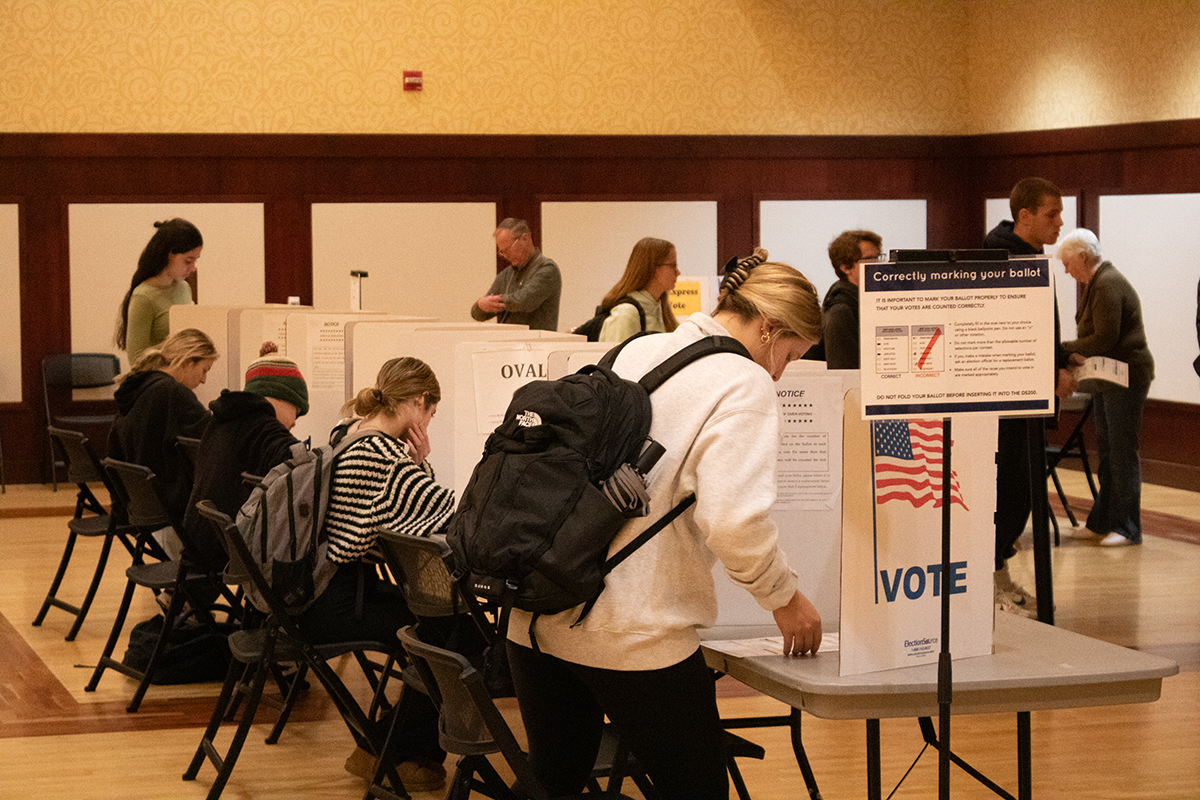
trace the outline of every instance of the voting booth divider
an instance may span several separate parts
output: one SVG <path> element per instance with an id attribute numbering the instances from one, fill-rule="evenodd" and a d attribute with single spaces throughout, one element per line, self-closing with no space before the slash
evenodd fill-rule
<path id="1" fill-rule="evenodd" d="M 374 385 L 380 367 L 390 359 L 402 356 L 415 357 L 427 363 L 438 377 L 442 398 L 428 430 L 431 447 L 429 461 L 441 486 L 456 488 L 456 498 L 469 477 L 472 468 L 482 452 L 482 443 L 467 468 L 465 476 L 459 474 L 461 464 L 457 455 L 463 434 L 458 422 L 458 406 L 472 396 L 470 388 L 459 383 L 456 373 L 456 348 L 464 343 L 481 342 L 500 345 L 510 341 L 548 343 L 558 343 L 559 347 L 582 341 L 581 337 L 548 331 L 529 331 L 525 325 L 501 325 L 494 323 L 426 323 L 416 324 L 369 320 L 352 323 L 347 330 L 346 381 L 346 398 L 352 397 L 360 389 Z"/>
<path id="2" fill-rule="evenodd" d="M 991 561 L 995 419 L 976 421 L 955 428 L 956 473 L 963 497 L 954 496 L 955 570 L 947 582 L 934 562 L 940 534 L 939 503 L 879 498 L 878 467 L 872 465 L 872 423 L 861 418 L 857 371 L 826 372 L 817 361 L 792 363 L 776 385 L 781 434 L 776 474 L 779 495 L 771 513 L 779 529 L 779 545 L 798 576 L 800 588 L 821 613 L 825 632 L 839 632 L 843 675 L 935 660 L 940 592 L 950 586 L 956 659 L 990 652 L 992 623 Z M 341 415 L 341 408 L 359 389 L 373 385 L 380 367 L 392 357 L 412 356 L 428 363 L 439 379 L 443 396 L 428 433 L 433 447 L 429 459 L 440 482 L 461 494 L 481 456 L 486 438 L 502 419 L 514 389 L 532 380 L 558 378 L 597 361 L 611 345 L 590 343 L 575 335 L 491 323 L 447 322 L 366 312 L 324 311 L 307 307 L 276 305 L 244 307 L 198 305 L 172 308 L 172 330 L 195 326 L 211 336 L 224 360 L 197 394 L 205 404 L 225 388 L 240 389 L 245 368 L 258 357 L 262 341 L 276 341 L 280 353 L 297 362 L 309 386 L 310 410 L 293 431 L 299 438 L 322 444 Z M 779 635 L 770 614 L 724 576 L 721 563 L 714 564 L 717 605 L 715 621 L 705 638 L 728 639 Z"/>

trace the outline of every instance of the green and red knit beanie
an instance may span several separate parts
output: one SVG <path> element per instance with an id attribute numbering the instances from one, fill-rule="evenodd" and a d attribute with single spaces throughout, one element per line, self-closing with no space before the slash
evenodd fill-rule
<path id="1" fill-rule="evenodd" d="M 273 398 L 287 402 L 295 406 L 297 410 L 297 416 L 304 416 L 309 411 L 309 400 L 307 386 L 304 378 L 295 362 L 270 350 L 264 346 L 265 353 L 249 366 L 245 374 L 245 391 L 269 398 Z"/>

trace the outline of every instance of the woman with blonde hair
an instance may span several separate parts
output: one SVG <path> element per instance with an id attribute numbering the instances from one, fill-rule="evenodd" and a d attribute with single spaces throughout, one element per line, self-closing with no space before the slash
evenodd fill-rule
<path id="1" fill-rule="evenodd" d="M 514 608 L 508 630 L 508 656 L 535 772 L 552 796 L 581 792 L 594 762 L 605 715 L 612 720 L 663 798 L 727 798 L 723 732 L 712 678 L 700 651 L 699 629 L 714 625 L 717 608 L 711 569 L 719 559 L 727 575 L 774 615 L 786 656 L 817 652 L 821 638 L 820 614 L 797 588 L 797 578 L 777 544 L 777 529 L 769 513 L 776 497 L 775 468 L 780 431 L 774 381 L 822 335 L 820 303 L 812 284 L 791 266 L 766 261 L 767 253 L 759 248 L 752 257 L 729 263 L 714 315 L 692 314 L 672 333 L 638 338 L 626 345 L 614 362 L 615 373 L 634 381 L 689 344 L 710 336 L 732 337 L 744 352 L 709 355 L 684 368 L 653 393 L 650 436 L 667 450 L 649 475 L 650 514 L 630 521 L 611 542 L 611 556 L 693 492 L 696 503 L 607 574 L 604 590 L 581 622 L 579 608 L 536 618 Z M 532 647 L 531 624 L 538 649 Z"/>
<path id="2" fill-rule="evenodd" d="M 374 558 L 380 528 L 407 535 L 426 536 L 441 532 L 454 510 L 454 492 L 437 484 L 427 457 L 431 450 L 427 430 L 441 397 L 439 383 L 431 368 L 417 358 L 394 358 L 383 364 L 374 386 L 365 388 L 343 407 L 343 414 L 352 413 L 360 419 L 345 439 L 331 470 L 330 495 L 325 527 L 329 540 L 328 558 L 339 565 L 328 587 L 301 616 L 300 625 L 315 642 L 353 640 L 394 641 L 398 628 L 416 622 L 397 586 L 383 581 L 368 563 Z M 392 713 L 399 715 L 389 754 L 407 791 L 434 791 L 445 782 L 444 753 L 438 743 L 436 710 L 426 695 L 406 690 Z M 357 748 L 344 765 L 349 772 L 370 779 L 374 772 L 375 760 L 367 751 Z M 381 742 L 391 719 L 390 715 L 379 722 Z"/>
<path id="3" fill-rule="evenodd" d="M 679 273 L 675 246 L 671 242 L 646 236 L 635 244 L 622 277 L 603 298 L 601 308 L 610 312 L 601 329 L 598 340 L 604 342 L 621 342 L 642 330 L 664 332 L 674 331 L 678 324 L 670 304 L 669 292 L 674 286 Z"/>
<path id="4" fill-rule="evenodd" d="M 169 333 L 169 310 L 172 305 L 193 304 L 192 290 L 187 281 L 194 272 L 203 248 L 203 237 L 193 223 L 180 218 L 153 223 L 156 231 L 141 253 L 131 284 L 120 306 L 115 342 L 118 347 L 127 351 L 130 362 L 135 362 L 143 351 L 164 341 Z"/>
<path id="5" fill-rule="evenodd" d="M 208 372 L 219 355 L 211 339 L 200 330 L 189 328 L 175 333 L 158 347 L 145 350 L 128 373 L 118 378 L 119 384 L 114 396 L 118 413 L 109 436 L 108 453 L 111 458 L 143 465 L 154 472 L 167 511 L 176 522 L 181 522 L 186 511 L 192 480 L 189 465 L 176 444 L 179 435 L 200 439 L 212 415 L 196 397 L 194 390 L 205 382 Z M 162 542 L 173 557 L 179 553 L 178 540 L 172 537 Z"/>

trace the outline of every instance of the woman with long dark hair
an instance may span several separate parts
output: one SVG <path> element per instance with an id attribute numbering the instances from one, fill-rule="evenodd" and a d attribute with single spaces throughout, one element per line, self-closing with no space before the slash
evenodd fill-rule
<path id="1" fill-rule="evenodd" d="M 115 338 L 116 347 L 126 350 L 131 364 L 135 362 L 144 350 L 165 341 L 169 333 L 169 310 L 172 305 L 193 304 L 192 290 L 187 280 L 194 272 L 203 247 L 203 239 L 197 227 L 186 220 L 175 218 L 155 224 L 156 231 L 141 254 L 129 288 L 121 304 Z"/>

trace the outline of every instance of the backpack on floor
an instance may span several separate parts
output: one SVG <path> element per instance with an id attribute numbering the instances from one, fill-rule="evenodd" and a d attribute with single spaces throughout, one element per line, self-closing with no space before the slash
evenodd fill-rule
<path id="1" fill-rule="evenodd" d="M 694 343 L 664 361 L 636 382 L 619 377 L 610 368 L 625 342 L 608 352 L 598 365 L 590 365 L 562 379 L 530 382 L 516 390 L 502 422 L 489 437 L 449 527 L 447 538 L 456 562 L 455 575 L 466 591 L 501 603 L 501 629 L 506 627 L 508 610 L 513 607 L 538 614 L 557 613 L 585 603 L 580 621 L 603 590 L 605 574 L 689 507 L 696 498 L 690 495 L 618 553 L 608 558 L 610 543 L 629 518 L 646 515 L 648 506 L 644 476 L 663 450 L 648 437 L 651 420 L 650 392 L 692 361 L 714 353 L 731 352 L 750 358 L 748 351 L 733 338 L 711 336 Z"/>
<path id="2" fill-rule="evenodd" d="M 573 329 L 573 333 L 586 336 L 588 342 L 597 342 L 605 322 L 618 304 L 629 304 L 634 306 L 638 312 L 640 321 L 640 330 L 644 332 L 646 328 L 646 321 L 645 312 L 637 301 L 629 296 L 623 296 L 616 301 L 611 308 L 605 309 L 602 304 L 596 307 L 595 316 Z"/>
<path id="3" fill-rule="evenodd" d="M 338 455 L 354 441 L 375 431 L 365 431 L 344 437 L 336 446 L 325 445 L 309 450 L 303 442 L 292 445 L 292 457 L 271 469 L 254 489 L 239 511 L 235 523 L 268 582 L 294 613 L 302 612 L 325 591 L 338 565 L 327 558 L 329 544 L 324 522 L 329 503 L 331 471 Z M 242 584 L 251 603 L 262 612 L 269 613 L 269 606 L 249 581 L 231 572 L 230 578 Z"/>

